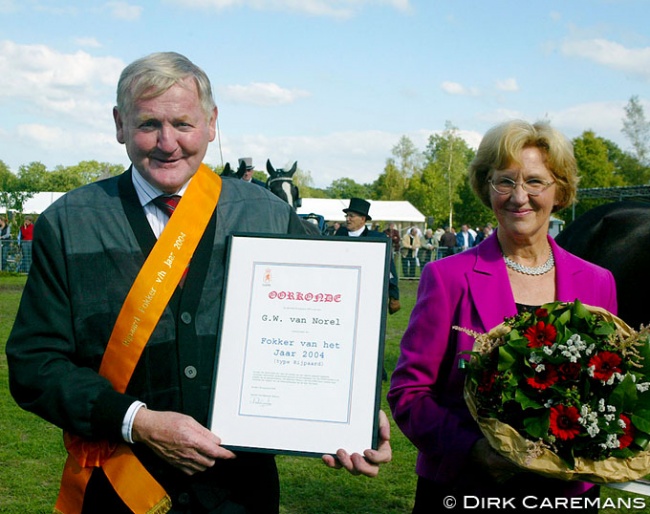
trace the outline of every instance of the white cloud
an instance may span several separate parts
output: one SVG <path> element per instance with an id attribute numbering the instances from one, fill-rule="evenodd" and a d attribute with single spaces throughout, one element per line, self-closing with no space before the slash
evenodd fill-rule
<path id="1" fill-rule="evenodd" d="M 82 47 L 96 48 L 100 48 L 102 46 L 97 39 L 96 39 L 92 37 L 88 37 L 82 38 L 83 37 L 79 37 L 74 39 L 75 44 Z"/>
<path id="2" fill-rule="evenodd" d="M 468 87 L 456 82 L 446 81 L 441 84 L 441 89 L 448 94 L 452 95 L 461 96 L 479 96 L 480 92 L 478 88 L 472 87 Z"/>
<path id="3" fill-rule="evenodd" d="M 17 0 L 0 0 L 0 13 L 12 13 L 18 10 L 18 4 Z"/>
<path id="4" fill-rule="evenodd" d="M 516 78 L 508 78 L 503 80 L 496 80 L 496 88 L 501 91 L 510 92 L 514 92 L 519 91 L 519 87 Z"/>
<path id="5" fill-rule="evenodd" d="M 621 133 L 622 121 L 625 115 L 624 110 L 625 102 L 618 101 L 610 102 L 595 102 L 576 105 L 566 109 L 557 111 L 550 111 L 546 116 L 555 127 L 563 131 L 569 138 L 577 137 L 587 130 L 593 130 L 597 136 L 604 137 L 620 144 L 624 142 L 624 138 Z"/>
<path id="6" fill-rule="evenodd" d="M 143 7 L 125 2 L 119 1 L 114 1 L 105 3 L 105 8 L 109 10 L 113 18 L 124 21 L 135 21 L 139 19 L 143 11 Z"/>
<path id="7" fill-rule="evenodd" d="M 297 99 L 309 96 L 308 92 L 296 89 L 291 90 L 281 87 L 274 83 L 252 83 L 248 85 L 235 85 L 219 88 L 219 96 L 237 103 L 250 104 L 262 106 L 267 106 L 294 103 Z"/>
<path id="8" fill-rule="evenodd" d="M 338 18 L 350 18 L 367 5 L 384 5 L 407 14 L 413 10 L 409 0 L 167 0 L 168 3 L 174 3 L 186 7 L 221 10 L 240 7 L 246 7 L 257 10 L 282 11 L 296 12 L 313 16 L 324 16 Z"/>
<path id="9" fill-rule="evenodd" d="M 405 133 L 395 133 L 377 130 L 354 132 L 335 132 L 321 136 L 301 136 L 269 137 L 261 134 L 236 137 L 226 136 L 222 138 L 222 150 L 224 162 L 236 163 L 238 157 L 244 155 L 251 156 L 256 169 L 265 171 L 265 163 L 268 158 L 276 168 L 290 167 L 296 160 L 301 171 L 310 172 L 315 187 L 322 188 L 327 187 L 335 180 L 346 176 L 361 184 L 373 183 L 383 171 L 392 148 L 397 144 L 402 136 L 408 136 L 419 151 L 424 151 L 431 135 L 443 131 L 421 129 Z M 471 147 L 476 148 L 482 136 L 476 131 L 459 131 L 458 135 L 464 139 Z M 221 153 L 216 142 L 209 149 L 205 161 L 211 164 L 221 164 Z"/>
<path id="10" fill-rule="evenodd" d="M 565 55 L 587 59 L 615 70 L 619 70 L 629 74 L 639 76 L 645 80 L 650 80 L 650 47 L 634 49 L 627 48 L 621 44 L 600 38 L 593 39 L 573 40 L 563 42 L 561 46 L 561 50 Z"/>

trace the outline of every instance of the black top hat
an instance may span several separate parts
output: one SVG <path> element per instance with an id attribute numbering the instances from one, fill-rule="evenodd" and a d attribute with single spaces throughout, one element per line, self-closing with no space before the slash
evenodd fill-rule
<path id="1" fill-rule="evenodd" d="M 242 161 L 246 166 L 246 170 L 250 170 L 254 169 L 254 167 L 252 163 L 252 158 L 250 157 L 246 157 L 242 158 L 239 158 L 239 163 L 241 167 Z"/>
<path id="2" fill-rule="evenodd" d="M 365 216 L 368 221 L 372 220 L 371 216 L 368 214 L 370 206 L 369 202 L 363 199 L 359 198 L 351 198 L 349 206 L 347 209 L 343 209 L 343 212 L 346 213 L 350 211 L 361 215 Z"/>

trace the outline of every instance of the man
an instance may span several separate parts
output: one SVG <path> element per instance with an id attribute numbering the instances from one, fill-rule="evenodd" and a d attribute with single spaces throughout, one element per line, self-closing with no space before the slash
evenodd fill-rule
<path id="1" fill-rule="evenodd" d="M 461 248 L 461 252 L 471 247 L 475 246 L 475 237 L 470 230 L 468 224 L 464 224 L 461 226 L 461 230 L 456 236 L 456 246 Z"/>
<path id="2" fill-rule="evenodd" d="M 384 232 L 390 239 L 391 237 L 392 245 L 393 257 L 399 252 L 401 244 L 401 237 L 399 231 L 396 226 L 396 225 L 393 221 L 389 226 Z"/>
<path id="3" fill-rule="evenodd" d="M 455 249 L 457 246 L 457 240 L 456 235 L 452 227 L 445 225 L 444 227 L 444 231 L 440 238 L 439 245 L 441 256 L 443 257 L 451 255 L 455 253 Z"/>
<path id="4" fill-rule="evenodd" d="M 358 198 L 350 198 L 349 207 L 343 210 L 346 216 L 345 226 L 341 226 L 334 235 L 339 236 L 362 237 L 386 237 L 385 233 L 371 230 L 366 227 L 366 222 L 373 220 L 369 214 L 370 203 L 364 199 Z M 399 293 L 398 278 L 392 256 L 390 262 L 389 287 L 389 301 L 388 310 L 391 315 L 397 312 L 401 307 L 399 300 Z"/>
<path id="5" fill-rule="evenodd" d="M 252 163 L 252 158 L 250 157 L 239 158 L 239 165 L 241 166 L 243 162 L 245 166 L 245 171 L 242 177 L 243 182 L 252 183 L 260 186 L 266 188 L 266 183 L 254 178 L 253 175 L 254 171 L 254 167 Z"/>
<path id="6" fill-rule="evenodd" d="M 151 54 L 127 66 L 120 77 L 114 114 L 117 140 L 124 145 L 132 165 L 124 174 L 70 191 L 37 219 L 33 264 L 7 348 L 11 391 L 19 405 L 64 429 L 68 455 L 56 510 L 65 514 L 107 512 L 238 513 L 277 513 L 279 508 L 278 475 L 272 455 L 234 453 L 220 446 L 220 438 L 206 428 L 212 388 L 216 341 L 225 275 L 226 237 L 234 231 L 301 234 L 305 231 L 291 207 L 262 188 L 251 188 L 240 180 L 222 180 L 202 164 L 209 143 L 215 139 L 217 111 L 207 75 L 184 56 L 172 52 Z M 379 463 L 391 460 L 386 418 L 383 412 L 380 450 L 349 455 L 344 451 L 322 458 L 329 467 L 344 467 L 353 473 L 376 474 Z"/>

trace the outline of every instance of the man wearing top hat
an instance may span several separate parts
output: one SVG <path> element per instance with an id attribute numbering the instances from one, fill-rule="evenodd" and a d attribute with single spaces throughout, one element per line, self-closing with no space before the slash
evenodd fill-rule
<path id="1" fill-rule="evenodd" d="M 242 178 L 243 181 L 259 185 L 260 186 L 266 188 L 266 183 L 263 182 L 253 177 L 254 167 L 252 163 L 252 157 L 245 157 L 243 158 L 239 158 L 239 165 L 241 166 L 242 162 L 246 165 L 246 170 Z"/>
<path id="2" fill-rule="evenodd" d="M 349 207 L 342 210 L 346 215 L 346 223 L 340 227 L 334 235 L 338 236 L 365 237 L 389 237 L 385 234 L 374 230 L 368 229 L 366 222 L 373 220 L 369 214 L 370 203 L 364 199 L 358 198 L 350 198 Z M 400 310 L 398 279 L 394 262 L 391 255 L 390 265 L 389 286 L 389 304 L 388 308 L 390 315 Z"/>

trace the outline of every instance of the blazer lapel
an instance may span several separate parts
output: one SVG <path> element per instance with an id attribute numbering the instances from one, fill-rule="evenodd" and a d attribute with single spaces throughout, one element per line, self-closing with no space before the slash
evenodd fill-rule
<path id="1" fill-rule="evenodd" d="M 504 317 L 516 315 L 516 307 L 506 272 L 495 233 L 476 247 L 477 255 L 475 266 L 467 275 L 468 284 L 472 299 L 483 325 L 483 330 L 488 331 L 503 322 Z"/>

